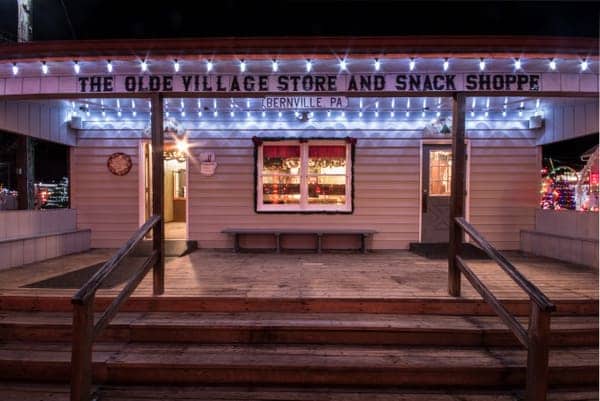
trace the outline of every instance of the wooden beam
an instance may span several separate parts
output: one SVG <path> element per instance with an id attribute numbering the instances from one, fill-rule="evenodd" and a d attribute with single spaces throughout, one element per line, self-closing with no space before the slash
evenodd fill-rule
<path id="1" fill-rule="evenodd" d="M 164 142 L 163 109 L 163 94 L 157 93 L 152 95 L 152 110 L 151 124 L 152 146 L 152 205 L 153 215 L 160 216 L 160 221 L 153 227 L 153 249 L 158 253 L 157 262 L 154 267 L 153 272 L 153 290 L 155 295 L 159 295 L 164 293 L 164 272 L 165 258 L 164 229 L 164 163 L 163 156 Z"/>
<path id="2" fill-rule="evenodd" d="M 449 230 L 448 289 L 450 295 L 455 296 L 460 296 L 461 290 L 461 274 L 460 270 L 456 265 L 456 256 L 461 254 L 462 245 L 464 241 L 464 231 L 461 226 L 456 223 L 455 218 L 465 216 L 465 191 L 466 169 L 465 123 L 466 98 L 464 93 L 454 93 L 453 98 L 452 142 L 452 157 L 451 196 Z"/>
<path id="3" fill-rule="evenodd" d="M 526 401 L 546 401 L 547 397 L 548 381 L 549 342 L 550 332 L 550 313 L 541 309 L 536 303 L 531 302 L 531 308 L 529 320 L 528 336 L 529 344 L 527 358 Z"/>

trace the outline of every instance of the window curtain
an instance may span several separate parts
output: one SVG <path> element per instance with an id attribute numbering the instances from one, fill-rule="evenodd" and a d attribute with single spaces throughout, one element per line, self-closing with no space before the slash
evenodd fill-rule
<path id="1" fill-rule="evenodd" d="M 309 158 L 346 158 L 346 146 L 333 146 L 321 145 L 319 146 L 309 146 Z"/>
<path id="2" fill-rule="evenodd" d="M 270 146 L 263 146 L 263 158 L 287 158 L 300 157 L 300 147 L 291 145 L 292 146 L 282 145 L 278 146 L 274 146 L 268 145 Z"/>

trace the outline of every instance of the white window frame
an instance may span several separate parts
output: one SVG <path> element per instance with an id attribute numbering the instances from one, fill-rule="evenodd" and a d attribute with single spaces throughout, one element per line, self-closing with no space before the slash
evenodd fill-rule
<path id="1" fill-rule="evenodd" d="M 280 141 L 266 141 L 258 146 L 256 163 L 257 167 L 256 188 L 255 187 L 256 208 L 257 212 L 341 212 L 348 213 L 352 212 L 352 206 L 353 202 L 352 195 L 352 176 L 353 172 L 352 165 L 352 144 L 344 140 L 284 140 Z M 331 145 L 340 146 L 343 144 L 346 148 L 346 176 L 345 195 L 346 203 L 342 205 L 314 204 L 308 204 L 308 149 L 310 145 Z M 284 145 L 282 146 L 297 145 L 300 147 L 300 204 L 263 204 L 263 146 L 267 145 Z"/>

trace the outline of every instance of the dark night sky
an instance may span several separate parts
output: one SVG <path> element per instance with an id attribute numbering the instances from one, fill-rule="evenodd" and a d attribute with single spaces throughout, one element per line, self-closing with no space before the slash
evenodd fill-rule
<path id="1" fill-rule="evenodd" d="M 168 0 L 159 5 L 147 0 L 34 0 L 34 40 L 71 39 L 134 38 L 225 36 L 365 35 L 434 35 L 438 34 L 543 35 L 599 37 L 599 2 L 411 2 L 393 1 L 288 0 L 272 1 L 204 0 L 190 1 Z M 14 38 L 16 31 L 16 0 L 1 0 L 0 5 L 0 31 Z M 61 2 L 65 7 L 73 25 L 72 33 Z"/>

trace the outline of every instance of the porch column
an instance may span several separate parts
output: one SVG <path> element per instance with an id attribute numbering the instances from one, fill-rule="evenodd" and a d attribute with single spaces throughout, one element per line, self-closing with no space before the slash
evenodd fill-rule
<path id="1" fill-rule="evenodd" d="M 165 252 L 164 235 L 164 163 L 163 159 L 164 139 L 163 106 L 163 95 L 160 93 L 154 93 L 151 99 L 151 124 L 152 146 L 152 214 L 157 215 L 161 217 L 160 221 L 153 229 L 153 249 L 159 253 L 157 262 L 153 269 L 153 291 L 156 296 L 164 293 L 164 268 L 165 260 L 164 256 Z"/>
<path id="2" fill-rule="evenodd" d="M 462 93 L 454 93 L 453 98 L 452 144 L 452 155 L 453 161 L 452 165 L 449 234 L 448 284 L 449 294 L 453 296 L 460 296 L 461 290 L 461 274 L 456 262 L 456 256 L 461 254 L 462 245 L 464 240 L 464 230 L 455 222 L 455 218 L 465 216 L 465 189 L 466 167 L 465 124 L 466 96 Z"/>

